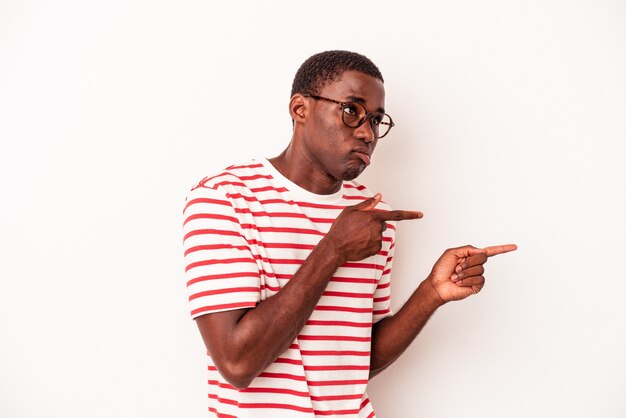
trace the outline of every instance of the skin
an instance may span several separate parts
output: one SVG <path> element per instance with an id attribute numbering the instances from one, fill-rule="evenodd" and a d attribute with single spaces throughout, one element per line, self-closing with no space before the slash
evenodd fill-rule
<path id="1" fill-rule="evenodd" d="M 261 302 L 254 308 L 208 314 L 195 319 L 208 350 L 222 376 L 235 387 L 244 388 L 289 347 L 309 318 L 334 272 L 345 262 L 362 260 L 380 251 L 385 222 L 418 219 L 424 215 L 418 211 L 395 210 L 386 212 L 374 209 L 382 197 L 379 193 L 370 199 L 344 209 L 323 238 L 283 289 L 274 296 Z M 377 143 L 369 123 L 353 128 L 346 127 L 341 120 L 341 108 L 337 105 L 296 94 L 290 99 L 289 110 L 294 122 L 294 132 L 289 146 L 278 156 L 270 160 L 283 175 L 305 189 L 318 194 L 330 194 L 339 190 L 343 181 L 354 179 L 364 170 Z M 394 316 L 383 319 L 373 326 L 370 366 L 370 378 L 387 367 L 409 346 L 437 308 L 450 301 L 461 300 L 480 291 L 485 283 L 483 266 L 489 257 L 515 250 L 517 246 L 511 244 L 482 248 L 466 246 L 446 250 L 405 304 Z M 384 86 L 379 79 L 354 71 L 346 71 L 336 80 L 322 87 L 318 95 L 342 101 L 359 99 L 370 113 L 384 112 Z"/>

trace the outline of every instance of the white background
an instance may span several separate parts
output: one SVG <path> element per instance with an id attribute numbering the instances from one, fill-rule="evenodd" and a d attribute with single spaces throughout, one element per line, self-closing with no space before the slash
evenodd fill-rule
<path id="1" fill-rule="evenodd" d="M 362 181 L 396 208 L 423 210 L 425 219 L 401 224 L 394 270 L 393 305 L 399 307 L 445 248 L 470 243 L 480 246 L 516 242 L 518 252 L 499 256 L 487 263 L 487 285 L 480 295 L 441 308 L 403 357 L 371 383 L 369 390 L 379 418 L 412 417 L 626 417 L 626 278 L 623 261 L 626 248 L 626 176 L 624 166 L 626 134 L 626 4 L 623 0 L 551 1 L 308 2 L 110 1 L 104 2 L 0 0 L 0 417 L 33 417 L 206 417 L 205 359 L 202 341 L 188 313 L 182 264 L 181 225 L 184 196 L 195 181 L 228 164 L 253 156 L 275 156 L 287 145 L 292 130 L 287 108 L 292 77 L 304 58 L 329 48 L 361 51 L 378 64 L 386 80 L 386 107 L 398 125 L 381 143 Z"/>

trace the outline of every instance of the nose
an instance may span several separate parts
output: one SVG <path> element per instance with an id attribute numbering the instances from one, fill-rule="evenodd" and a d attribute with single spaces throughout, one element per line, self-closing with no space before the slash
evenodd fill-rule
<path id="1" fill-rule="evenodd" d="M 355 134 L 358 139 L 362 140 L 367 143 L 371 142 L 375 140 L 375 135 L 371 125 L 371 120 L 369 117 L 355 130 Z"/>

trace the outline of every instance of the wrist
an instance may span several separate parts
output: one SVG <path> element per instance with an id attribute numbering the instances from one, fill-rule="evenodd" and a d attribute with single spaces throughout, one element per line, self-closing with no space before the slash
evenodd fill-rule
<path id="1" fill-rule="evenodd" d="M 347 259 L 341 250 L 341 246 L 338 240 L 327 234 L 327 235 L 322 238 L 316 247 L 314 251 L 320 253 L 320 255 L 324 257 L 324 259 L 329 260 L 337 268 L 343 264 L 348 261 Z"/>
<path id="2" fill-rule="evenodd" d="M 435 310 L 446 303 L 447 301 L 443 300 L 439 294 L 434 286 L 429 275 L 419 286 L 418 289 L 422 295 L 422 299 L 424 304 L 425 304 L 434 311 Z"/>

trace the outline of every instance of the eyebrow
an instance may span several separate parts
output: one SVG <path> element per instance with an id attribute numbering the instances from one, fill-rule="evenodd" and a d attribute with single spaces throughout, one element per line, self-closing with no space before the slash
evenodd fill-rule
<path id="1" fill-rule="evenodd" d="M 348 100 L 351 101 L 359 103 L 365 106 L 365 102 L 366 102 L 362 97 L 356 96 L 348 96 Z M 377 111 L 375 112 L 383 114 L 385 113 L 385 109 L 381 107 L 375 110 Z"/>

